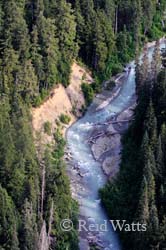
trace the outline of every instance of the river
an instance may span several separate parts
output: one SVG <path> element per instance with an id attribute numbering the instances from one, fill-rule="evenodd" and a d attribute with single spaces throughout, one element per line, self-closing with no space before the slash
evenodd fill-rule
<path id="1" fill-rule="evenodd" d="M 135 95 L 135 66 L 134 61 L 129 64 L 131 68 L 130 72 L 125 74 L 126 76 L 119 93 L 110 103 L 102 109 L 95 112 L 94 111 L 99 103 L 96 97 L 94 101 L 84 116 L 71 126 L 66 133 L 67 143 L 67 148 L 71 155 L 71 160 L 67 162 L 69 175 L 71 180 L 71 184 L 73 195 L 78 201 L 80 205 L 80 219 L 84 218 L 89 224 L 93 223 L 100 226 L 104 222 L 109 220 L 104 209 L 101 204 L 98 193 L 99 188 L 103 187 L 107 180 L 107 178 L 104 174 L 100 163 L 94 159 L 90 146 L 87 141 L 93 130 L 96 123 L 103 123 L 113 116 L 115 116 L 121 112 L 130 105 L 131 101 Z M 94 234 L 100 246 L 100 249 L 109 250 L 121 250 L 121 245 L 117 233 L 113 231 L 111 224 L 109 222 L 106 230 L 96 230 L 95 233 L 91 232 L 80 232 L 80 250 L 88 250 L 86 238 L 93 238 Z M 150 59 L 152 56 L 154 46 L 148 48 Z M 161 43 L 161 47 L 165 47 L 164 43 Z"/>

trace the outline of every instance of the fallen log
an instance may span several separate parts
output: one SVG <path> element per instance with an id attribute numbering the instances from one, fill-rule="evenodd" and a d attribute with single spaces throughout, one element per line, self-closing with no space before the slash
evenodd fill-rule
<path id="1" fill-rule="evenodd" d="M 105 135 L 108 136 L 113 136 L 117 134 L 119 134 L 119 132 L 110 132 L 107 131 L 103 132 L 99 134 L 98 134 L 95 136 L 90 137 L 87 141 L 89 143 L 93 143 L 93 144 L 97 141 L 95 140 Z"/>
<path id="2" fill-rule="evenodd" d="M 132 119 L 122 120 L 116 121 L 118 120 L 115 121 L 111 121 L 107 123 L 109 124 L 113 124 L 122 123 L 129 122 L 135 119 L 133 119 L 132 117 Z"/>
<path id="3" fill-rule="evenodd" d="M 112 124 L 124 123 L 129 122 L 135 119 L 133 119 L 132 117 L 132 119 L 122 120 L 116 121 L 118 120 L 114 121 L 107 121 L 109 122 L 95 124 L 95 125 L 100 126 Z"/>
<path id="4" fill-rule="evenodd" d="M 97 139 L 105 134 L 105 132 L 101 132 L 96 135 L 89 138 L 88 141 L 89 142 L 94 140 Z"/>

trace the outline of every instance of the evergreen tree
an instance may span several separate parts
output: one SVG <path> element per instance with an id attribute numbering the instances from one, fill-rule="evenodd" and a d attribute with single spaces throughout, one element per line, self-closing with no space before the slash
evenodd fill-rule
<path id="1" fill-rule="evenodd" d="M 162 146 L 161 137 L 159 136 L 158 140 L 157 155 L 156 160 L 157 176 L 157 180 L 160 184 L 162 179 L 164 167 L 163 156 Z"/>
<path id="2" fill-rule="evenodd" d="M 166 219 L 164 216 L 164 218 L 161 225 L 160 229 L 161 235 L 161 244 L 160 245 L 161 249 L 164 249 L 166 246 Z"/>
<path id="3" fill-rule="evenodd" d="M 148 189 L 148 184 L 144 175 L 143 178 L 141 185 L 140 191 L 140 195 L 139 202 L 136 215 L 136 219 L 137 219 L 139 223 L 147 225 L 149 222 L 149 215 L 150 217 L 149 210 L 149 206 Z M 138 232 L 135 236 L 135 244 L 134 248 L 141 249 L 145 246 L 147 245 L 147 236 L 146 232 Z"/>
<path id="4" fill-rule="evenodd" d="M 162 147 L 162 151 L 165 152 L 166 148 L 166 128 L 165 124 L 163 124 L 161 130 L 161 137 Z M 166 155 L 164 154 L 163 153 L 164 166 L 166 163 Z"/>
<path id="5" fill-rule="evenodd" d="M 141 21 L 143 17 L 142 8 L 141 0 L 137 0 L 133 2 L 134 19 L 134 31 L 135 37 L 134 35 L 135 44 L 135 48 L 139 47 L 139 46 L 141 43 L 141 35 L 142 23 Z"/>
<path id="6" fill-rule="evenodd" d="M 147 130 L 149 135 L 150 143 L 150 144 L 152 148 L 152 149 L 154 153 L 156 148 L 157 142 L 157 121 L 155 115 L 153 105 L 151 100 L 150 103 L 146 113 L 145 127 Z"/>
<path id="7" fill-rule="evenodd" d="M 143 163 L 144 165 L 146 161 L 147 163 L 148 158 L 149 148 L 149 137 L 147 131 L 148 130 L 146 130 L 143 137 L 142 141 L 141 150 L 141 157 L 143 157 Z"/>
<path id="8" fill-rule="evenodd" d="M 31 60 L 27 60 L 26 62 L 21 65 L 18 69 L 16 73 L 16 79 L 17 89 L 16 91 L 20 93 L 24 100 L 28 103 L 33 103 L 34 98 L 39 94 L 38 83 L 37 79 Z"/>
<path id="9" fill-rule="evenodd" d="M 24 206 L 23 215 L 23 242 L 22 249 L 27 250 L 32 250 L 37 249 L 38 241 L 38 235 L 36 221 L 36 216 L 33 210 L 32 205 L 33 204 L 29 203 L 26 199 Z"/>
<path id="10" fill-rule="evenodd" d="M 4 31 L 4 36 L 5 46 L 8 48 L 12 48 L 17 51 L 18 51 L 20 58 L 21 61 L 25 60 L 29 55 L 29 38 L 27 26 L 23 14 L 24 16 L 24 2 L 18 1 L 17 3 L 13 0 L 9 0 L 8 2 L 4 2 L 4 7 L 3 5 L 4 11 L 4 18 L 5 16 L 4 24 L 4 28 L 3 33 Z"/>
<path id="11" fill-rule="evenodd" d="M 31 34 L 31 38 L 32 42 L 31 51 L 32 64 L 34 65 L 35 72 L 37 77 L 37 81 L 39 90 L 42 90 L 39 88 L 41 84 L 44 80 L 44 68 L 43 57 L 41 52 L 41 48 L 39 44 L 39 37 L 38 26 L 36 25 L 34 25 Z"/>
<path id="12" fill-rule="evenodd" d="M 144 173 L 144 174 L 147 180 L 148 196 L 149 203 L 150 205 L 154 202 L 155 198 L 155 180 L 153 175 L 152 168 L 153 167 L 149 159 L 146 164 L 145 162 Z"/>
<path id="13" fill-rule="evenodd" d="M 151 249 L 155 249 L 159 248 L 159 221 L 158 216 L 157 209 L 155 205 L 156 204 L 153 204 L 150 209 L 150 215 L 149 232 L 150 236 L 149 238 Z"/>
<path id="14" fill-rule="evenodd" d="M 138 203 L 137 217 L 140 222 L 140 223 L 144 224 L 148 223 L 149 219 L 149 205 L 148 188 L 148 184 L 145 176 L 144 175 L 141 185 L 140 194 L 139 205 Z"/>
<path id="15" fill-rule="evenodd" d="M 60 80 L 63 84 L 68 85 L 69 75 L 70 71 L 70 67 L 73 60 L 77 55 L 78 51 L 78 48 L 76 40 L 76 26 L 75 17 L 71 8 L 71 5 L 64 0 L 58 0 L 56 4 L 54 16 L 55 20 L 56 30 L 56 35 L 58 42 L 59 48 L 61 53 L 61 57 L 58 63 L 58 68 L 61 73 L 61 75 L 59 75 L 60 79 Z"/>
<path id="16" fill-rule="evenodd" d="M 1 206 L 0 215 L 0 223 L 1 227 L 0 234 L 0 246 L 6 250 L 15 249 L 15 250 L 19 250 L 18 246 L 18 242 L 16 238 L 16 242 L 13 241 L 13 233 L 15 233 L 15 237 L 17 234 L 15 225 L 16 213 L 15 208 L 11 198 L 9 196 L 4 188 L 0 185 L 0 208 Z"/>
<path id="17" fill-rule="evenodd" d="M 158 74 L 159 74 L 161 67 L 161 58 L 160 45 L 160 41 L 158 41 L 160 40 L 156 41 L 156 44 L 154 50 L 152 61 L 151 65 L 151 69 L 152 75 L 154 79 L 155 84 L 156 83 Z"/>
<path id="18" fill-rule="evenodd" d="M 158 120 L 159 128 L 165 120 L 166 118 L 166 111 L 165 113 L 166 107 L 166 89 L 166 85 L 165 87 L 166 81 L 166 72 L 164 68 L 159 74 L 155 83 L 153 90 L 153 100 L 155 108 L 155 112 L 157 116 Z"/>
<path id="19" fill-rule="evenodd" d="M 1 78 L 0 85 L 2 93 L 9 94 L 10 94 L 13 92 L 15 80 L 15 73 L 17 70 L 19 64 L 18 59 L 18 54 L 12 47 L 11 49 L 5 48 L 3 52 L 2 53 L 2 58 L 0 61 L 0 67 L 1 73 L 0 80 Z"/>
<path id="20" fill-rule="evenodd" d="M 19 246 L 18 235 L 16 225 L 15 225 L 13 229 L 12 242 L 11 246 L 11 250 L 20 250 Z"/>
<path id="21" fill-rule="evenodd" d="M 156 1 L 154 0 L 145 0 L 147 1 L 142 1 L 143 11 L 143 17 L 144 15 L 143 22 L 144 34 L 146 34 L 148 32 L 152 25 L 153 19 L 154 13 L 155 15 L 156 7 Z"/>
<path id="22" fill-rule="evenodd" d="M 140 92 L 141 94 L 144 89 L 144 86 L 147 85 L 149 85 L 149 80 L 148 82 L 150 72 L 150 68 L 148 55 L 148 51 L 146 47 L 145 46 L 143 55 L 140 61 L 139 55 L 137 55 L 136 66 L 136 90 L 138 94 L 138 99 L 140 96 Z"/>
<path id="23" fill-rule="evenodd" d="M 101 72 L 105 69 L 105 67 L 106 63 L 109 57 L 109 56 L 112 52 L 114 44 L 113 37 L 113 32 L 111 26 L 108 25 L 108 21 L 103 11 L 97 11 L 96 21 L 95 25 L 94 44 L 94 49 L 93 53 L 92 64 L 95 70 Z"/>
<path id="24" fill-rule="evenodd" d="M 10 180 L 13 169 L 13 165 L 15 161 L 15 154 L 16 154 L 13 136 L 13 127 L 11 123 L 9 114 L 10 110 L 10 107 L 8 98 L 4 97 L 1 96 L 0 109 L 0 153 L 1 151 L 0 158 L 0 174 L 1 184 L 6 187 L 8 183 Z"/>
<path id="25" fill-rule="evenodd" d="M 54 85 L 53 84 L 57 83 L 58 78 L 57 67 L 57 63 L 59 55 L 58 54 L 58 50 L 57 41 L 55 37 L 55 29 L 54 22 L 53 20 L 49 18 L 45 18 L 41 13 L 38 18 L 38 22 L 37 23 L 38 29 L 39 43 L 41 47 L 41 51 L 43 62 L 43 70 L 44 72 L 42 81 L 40 83 L 40 89 L 43 88 L 47 89 Z"/>

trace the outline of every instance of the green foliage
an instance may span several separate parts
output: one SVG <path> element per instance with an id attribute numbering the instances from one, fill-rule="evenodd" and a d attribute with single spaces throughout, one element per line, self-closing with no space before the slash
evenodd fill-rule
<path id="1" fill-rule="evenodd" d="M 115 55 L 114 52 L 108 60 L 106 65 L 105 74 L 106 76 L 115 75 L 122 71 L 122 67 L 123 69 L 122 65 L 119 60 L 118 57 L 117 52 Z"/>
<path id="2" fill-rule="evenodd" d="M 8 250 L 8 249 L 19 250 L 18 243 L 16 227 L 16 223 L 18 223 L 15 221 L 16 211 L 12 200 L 5 189 L 0 185 L 0 204 L 1 208 L 0 215 L 0 226 L 1 224 L 0 231 L 0 243 L 1 247 Z M 13 241 L 16 240 L 15 242 Z M 14 246 L 15 244 L 15 248 Z"/>
<path id="3" fill-rule="evenodd" d="M 94 93 L 99 93 L 101 90 L 101 84 L 100 84 L 98 79 L 96 78 L 95 80 L 91 85 L 93 89 Z"/>
<path id="4" fill-rule="evenodd" d="M 81 87 L 85 98 L 86 104 L 87 106 L 90 105 L 90 104 L 92 101 L 94 97 L 94 91 L 91 85 L 86 83 L 82 83 Z"/>
<path id="5" fill-rule="evenodd" d="M 51 135 L 51 124 L 48 120 L 47 122 L 45 122 L 43 126 L 44 126 L 44 131 L 47 135 Z"/>
<path id="6" fill-rule="evenodd" d="M 23 234 L 23 244 L 22 248 L 26 250 L 26 249 L 30 249 L 31 250 L 35 248 L 36 249 L 37 249 L 38 241 L 38 234 L 36 220 L 36 214 L 33 210 L 32 203 L 29 203 L 28 200 L 25 200 L 25 204 L 24 204 L 22 220 Z"/>
<path id="7" fill-rule="evenodd" d="M 64 114 L 61 114 L 59 118 L 61 122 L 65 124 L 69 124 L 69 123 L 71 119 L 68 115 Z"/>
<path id="8" fill-rule="evenodd" d="M 34 98 L 33 103 L 34 108 L 35 107 L 39 107 L 42 103 L 42 100 L 40 95 L 38 95 L 38 96 Z"/>

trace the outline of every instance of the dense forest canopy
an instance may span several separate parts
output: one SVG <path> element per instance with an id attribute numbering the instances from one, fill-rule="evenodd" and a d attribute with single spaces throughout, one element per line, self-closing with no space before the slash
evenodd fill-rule
<path id="1" fill-rule="evenodd" d="M 74 59 L 80 60 L 89 66 L 98 79 L 103 79 L 119 72 L 124 64 L 134 56 L 135 52 L 147 39 L 153 40 L 162 36 L 165 29 L 166 21 L 165 14 L 166 4 L 165 0 L 156 1 L 148 0 L 77 0 L 73 1 L 59 0 L 0 0 L 0 136 L 0 241 L 0 250 L 29 250 L 40 249 L 44 238 L 47 249 L 71 250 L 78 249 L 77 234 L 75 229 L 69 233 L 62 233 L 59 227 L 60 220 L 64 218 L 72 218 L 76 223 L 77 205 L 72 199 L 69 189 L 69 182 L 65 172 L 65 167 L 62 160 L 63 156 L 64 142 L 59 130 L 55 131 L 55 144 L 52 149 L 48 145 L 43 156 L 35 149 L 32 133 L 30 107 L 39 105 L 54 85 L 61 83 L 66 87 L 69 83 L 70 68 Z M 158 151 L 165 134 L 162 112 L 160 112 L 158 133 Z M 164 184 L 159 172 L 156 176 L 160 189 L 164 191 Z M 154 112 L 152 103 L 149 112 Z M 155 109 L 159 109 L 158 103 L 154 105 Z M 154 148 L 150 151 L 153 159 Z M 154 204 L 154 212 L 159 204 Z M 153 133 L 148 130 L 149 136 Z M 161 73 L 160 78 L 165 77 Z M 161 101 L 165 97 L 161 96 Z M 158 101 L 154 98 L 153 102 Z"/>
<path id="2" fill-rule="evenodd" d="M 40 104 L 40 99 L 47 95 L 47 90 L 60 81 L 66 86 L 69 82 L 70 67 L 73 59 L 78 57 L 92 69 L 94 73 L 103 78 L 107 77 L 118 72 L 124 63 L 129 61 L 135 55 L 135 48 L 142 44 L 148 38 L 152 40 L 161 37 L 165 28 L 165 10 L 166 4 L 164 0 L 157 1 L 145 0 L 147 1 L 137 0 L 132 1 L 98 0 L 69 1 L 61 0 L 54 1 L 45 0 L 23 1 L 21 0 L 17 1 L 12 0 L 8 1 L 0 1 L 0 47 L 2 79 L 1 87 L 2 91 L 8 92 L 8 90 L 13 91 L 10 87 L 10 81 L 14 82 L 22 96 L 29 101 L 36 105 Z M 7 76 L 3 79 L 6 72 Z"/>

